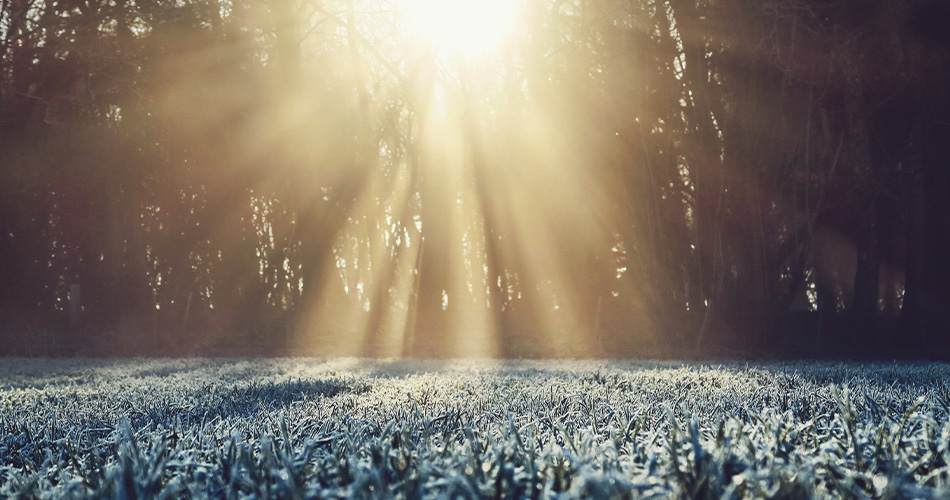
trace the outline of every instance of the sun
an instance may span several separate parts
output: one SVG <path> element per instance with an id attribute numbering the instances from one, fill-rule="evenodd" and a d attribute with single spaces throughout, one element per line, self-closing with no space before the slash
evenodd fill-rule
<path id="1" fill-rule="evenodd" d="M 514 15 L 514 7 L 518 2 L 510 0 L 402 0 L 411 27 L 418 36 L 442 50 L 465 56 L 474 56 L 486 54 L 501 41 L 509 31 Z"/>

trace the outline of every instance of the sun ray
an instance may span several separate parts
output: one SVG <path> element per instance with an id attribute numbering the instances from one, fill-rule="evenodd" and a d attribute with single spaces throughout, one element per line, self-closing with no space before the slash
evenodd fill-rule
<path id="1" fill-rule="evenodd" d="M 339 279 L 329 279 L 321 284 L 320 300 L 315 313 L 304 330 L 309 335 L 318 336 L 327 348 L 335 354 L 355 356 L 379 355 L 396 356 L 400 340 L 384 334 L 383 325 L 390 323 L 394 305 L 389 293 L 394 282 L 399 282 L 399 274 L 406 269 L 394 260 L 391 248 L 380 241 L 379 230 L 387 219 L 386 209 L 390 208 L 395 211 L 389 218 L 403 224 L 410 209 L 411 187 L 408 173 L 403 165 L 391 165 L 388 169 L 381 166 L 373 169 L 374 175 L 370 176 L 360 195 L 350 209 L 346 224 L 337 236 L 335 247 L 342 262 L 353 263 L 357 258 L 362 260 L 359 268 L 354 269 L 331 263 L 332 271 L 327 276 L 354 273 L 357 282 L 359 299 L 341 300 Z M 409 246 L 409 242 L 401 241 L 396 253 L 402 255 L 402 249 Z M 346 244 L 354 237 L 359 248 Z M 344 288 L 343 295 L 350 295 L 350 291 Z"/>

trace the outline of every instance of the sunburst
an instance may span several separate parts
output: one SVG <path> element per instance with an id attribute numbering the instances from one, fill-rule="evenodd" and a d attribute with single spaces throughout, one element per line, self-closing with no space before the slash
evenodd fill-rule
<path id="1" fill-rule="evenodd" d="M 518 3 L 510 0 L 402 0 L 412 30 L 418 36 L 441 49 L 458 55 L 471 56 L 483 55 L 498 45 L 510 31 L 514 16 L 514 6 Z"/>

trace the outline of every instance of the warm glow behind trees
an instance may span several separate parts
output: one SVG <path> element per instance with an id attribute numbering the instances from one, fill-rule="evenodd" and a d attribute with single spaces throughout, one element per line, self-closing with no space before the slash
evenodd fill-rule
<path id="1" fill-rule="evenodd" d="M 479 2 L 472 2 L 457 0 L 403 0 L 399 3 L 413 36 L 432 44 L 440 51 L 465 57 L 482 57 L 495 50 L 505 37 L 511 34 L 517 10 L 522 2 L 505 0 L 487 0 Z"/>
<path id="2" fill-rule="evenodd" d="M 932 233 L 947 210 L 936 165 L 947 155 L 940 124 L 947 121 L 945 43 L 922 31 L 918 18 L 927 1 L 877 6 L 864 16 L 858 2 L 647 1 L 313 1 L 197 0 L 173 4 L 113 1 L 67 3 L 34 1 L 4 3 L 0 92 L 2 122 L 3 306 L 27 318 L 48 310 L 66 316 L 69 285 L 82 285 L 84 323 L 79 332 L 54 336 L 67 350 L 108 338 L 168 350 L 198 340 L 208 350 L 251 345 L 293 352 L 395 356 L 574 356 L 841 350 L 865 334 L 878 348 L 892 345 L 897 326 L 924 344 L 945 320 L 931 307 L 948 296 Z"/>

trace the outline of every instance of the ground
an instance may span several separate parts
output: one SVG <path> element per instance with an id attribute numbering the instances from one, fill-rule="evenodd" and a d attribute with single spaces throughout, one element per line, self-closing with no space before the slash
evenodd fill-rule
<path id="1" fill-rule="evenodd" d="M 402 361 L 292 358 L 262 359 L 0 360 L 0 497 L 41 498 L 313 498 L 723 498 L 950 498 L 950 365 L 926 363 L 859 364 L 802 362 L 777 364 L 592 361 Z"/>

